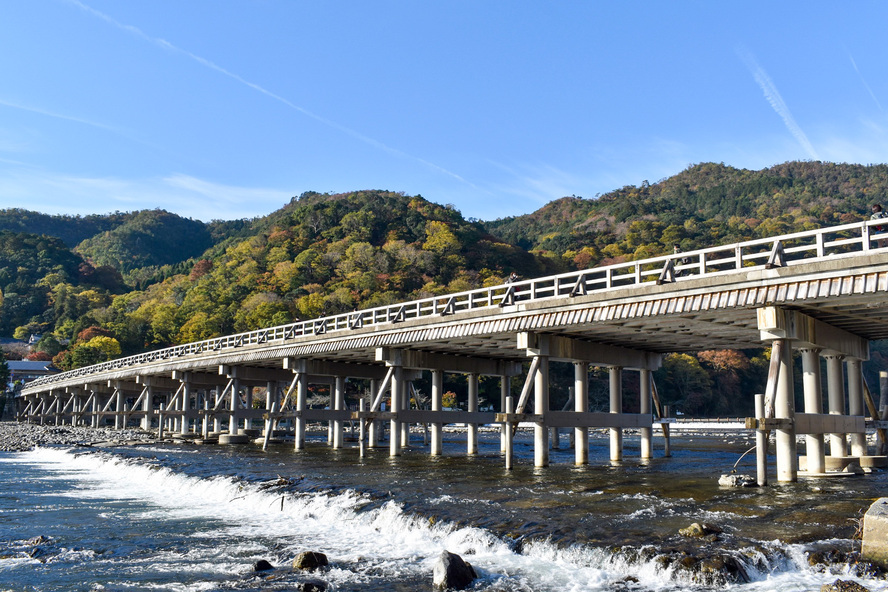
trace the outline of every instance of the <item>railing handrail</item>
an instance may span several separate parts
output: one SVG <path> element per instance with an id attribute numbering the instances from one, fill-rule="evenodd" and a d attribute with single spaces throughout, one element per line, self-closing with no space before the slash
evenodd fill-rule
<path id="1" fill-rule="evenodd" d="M 888 226 L 888 221 L 869 220 L 860 222 L 670 254 L 493 286 L 387 305 L 203 340 L 142 353 L 39 378 L 25 385 L 23 392 L 30 388 L 172 358 L 178 358 L 204 352 L 230 350 L 245 346 L 286 341 L 293 338 L 425 318 L 436 318 L 468 310 L 511 305 L 518 299 L 523 303 L 645 284 L 655 280 L 672 282 L 704 276 L 811 262 L 841 253 L 860 253 L 872 250 L 873 226 Z M 710 255 L 731 252 L 731 256 L 712 259 Z M 827 241 L 827 235 L 850 234 Z"/>

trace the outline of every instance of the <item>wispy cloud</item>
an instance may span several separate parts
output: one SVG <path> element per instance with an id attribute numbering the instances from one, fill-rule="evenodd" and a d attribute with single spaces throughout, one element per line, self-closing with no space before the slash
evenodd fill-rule
<path id="1" fill-rule="evenodd" d="M 567 172 L 546 164 L 523 166 L 519 169 L 496 161 L 487 161 L 490 165 L 506 173 L 510 178 L 492 189 L 496 193 L 508 194 L 524 198 L 541 206 L 550 201 L 567 195 L 576 194 L 583 184 L 582 180 Z"/>
<path id="2" fill-rule="evenodd" d="M 118 28 L 149 42 L 165 50 L 184 55 L 205 67 L 232 79 L 283 104 L 292 109 L 306 116 L 369 145 L 393 155 L 415 161 L 473 187 L 472 184 L 457 174 L 427 160 L 402 152 L 364 134 L 321 116 L 296 104 L 285 98 L 220 66 L 209 60 L 179 47 L 164 39 L 150 36 L 137 27 L 119 22 L 114 18 L 83 3 L 78 0 L 67 0 L 68 2 Z"/>
<path id="3" fill-rule="evenodd" d="M 858 75 L 862 83 L 871 97 L 878 107 L 880 111 L 884 111 L 881 104 L 869 85 L 868 84 L 861 73 L 853 57 L 849 54 L 849 58 L 855 71 Z"/>
<path id="4" fill-rule="evenodd" d="M 766 99 L 774 110 L 783 120 L 786 127 L 812 159 L 818 160 L 817 154 L 806 135 L 796 122 L 778 90 L 766 72 L 756 61 L 753 55 L 745 47 L 737 47 L 737 53 L 751 73 L 763 92 Z"/>

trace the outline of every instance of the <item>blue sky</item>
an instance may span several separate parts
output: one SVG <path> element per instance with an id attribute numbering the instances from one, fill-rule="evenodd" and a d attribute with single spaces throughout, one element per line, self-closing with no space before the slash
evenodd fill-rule
<path id="1" fill-rule="evenodd" d="M 436 1 L 156 0 L 0 0 L 0 207 L 18 207 L 50 213 L 84 214 L 159 208 L 205 221 L 260 216 L 274 211 L 304 191 L 337 192 L 382 188 L 455 205 L 465 216 L 488 220 L 531 212 L 565 194 L 586 197 L 676 174 L 691 164 L 712 161 L 755 170 L 794 159 L 870 164 L 888 161 L 888 44 L 884 43 L 888 3 L 796 1 L 699 2 L 463 0 Z"/>

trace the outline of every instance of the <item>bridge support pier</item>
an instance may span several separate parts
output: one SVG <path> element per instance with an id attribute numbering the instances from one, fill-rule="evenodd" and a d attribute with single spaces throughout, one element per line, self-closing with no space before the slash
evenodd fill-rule
<path id="1" fill-rule="evenodd" d="M 820 358 L 820 350 L 816 348 L 803 348 L 800 350 L 802 359 L 802 374 L 805 408 L 805 413 L 822 415 L 822 392 Z M 825 455 L 825 439 L 823 434 L 807 434 L 806 439 L 807 472 L 817 474 L 826 472 Z"/>
<path id="2" fill-rule="evenodd" d="M 443 384 L 443 371 L 438 369 L 431 370 L 431 410 L 437 412 L 442 410 Z M 437 456 L 442 454 L 443 434 L 443 423 L 436 422 L 431 424 L 431 432 L 430 455 Z"/>
<path id="3" fill-rule="evenodd" d="M 142 409 L 144 415 L 141 421 L 141 428 L 146 431 L 150 430 L 152 426 L 153 398 L 153 388 L 149 385 L 147 385 L 143 394 Z"/>
<path id="4" fill-rule="evenodd" d="M 837 353 L 831 353 L 825 356 L 827 372 L 828 395 L 829 415 L 843 415 L 845 408 L 845 396 L 843 370 L 842 362 L 845 356 Z M 843 457 L 847 455 L 847 442 L 845 433 L 831 433 L 829 437 L 831 457 Z"/>
<path id="5" fill-rule="evenodd" d="M 545 355 L 534 356 L 539 362 L 539 367 L 534 379 L 534 413 L 543 416 L 549 411 L 549 357 Z M 545 467 L 549 465 L 549 431 L 543 422 L 534 425 L 534 459 L 535 467 Z"/>
<path id="6" fill-rule="evenodd" d="M 392 376 L 390 389 L 391 395 L 391 409 L 394 415 L 390 421 L 390 433 L 389 440 L 390 456 L 395 457 L 401 455 L 401 422 L 397 415 L 402 408 L 402 401 L 404 386 L 402 366 L 399 364 L 394 366 L 394 372 Z"/>
<path id="7" fill-rule="evenodd" d="M 612 365 L 609 369 L 609 391 L 610 398 L 609 412 L 615 414 L 622 414 L 622 367 Z M 609 428 L 610 440 L 610 461 L 615 462 L 623 461 L 623 434 L 621 428 Z"/>
<path id="8" fill-rule="evenodd" d="M 860 359 L 849 356 L 846 360 L 847 379 L 848 389 L 848 416 L 865 416 L 864 397 L 862 380 L 861 363 Z M 866 433 L 856 432 L 850 434 L 851 456 L 860 458 L 867 455 L 867 450 Z"/>
<path id="9" fill-rule="evenodd" d="M 574 410 L 579 413 L 585 413 L 589 411 L 588 406 L 588 363 L 584 362 L 573 362 L 574 368 Z M 589 435 L 588 426 L 574 428 L 575 465 L 588 465 Z"/>
<path id="10" fill-rule="evenodd" d="M 650 370 L 644 369 L 640 369 L 640 398 L 639 413 L 643 415 L 652 416 L 652 375 Z M 640 458 L 644 460 L 648 460 L 653 458 L 653 446 L 652 441 L 653 429 L 648 427 L 642 427 L 640 430 Z"/>
<path id="11" fill-rule="evenodd" d="M 230 435 L 235 436 L 238 434 L 239 422 L 240 395 L 240 382 L 238 378 L 233 378 L 231 383 L 230 402 L 229 427 L 228 431 Z"/>
<path id="12" fill-rule="evenodd" d="M 507 405 L 507 400 L 510 396 L 511 390 L 510 376 L 506 375 L 500 375 L 500 409 L 509 413 L 506 409 Z M 505 424 L 501 424 L 500 433 L 501 452 L 505 454 L 507 447 L 507 431 L 508 433 L 508 439 L 511 440 L 511 429 L 509 425 L 504 423 Z"/>
<path id="13" fill-rule="evenodd" d="M 336 376 L 333 388 L 333 402 L 332 409 L 339 411 L 345 409 L 345 398 L 346 378 L 343 376 Z M 344 428 L 343 421 L 336 419 L 333 423 L 333 448 L 338 449 L 342 448 L 343 444 Z"/>
<path id="14" fill-rule="evenodd" d="M 294 423 L 294 446 L 295 450 L 303 450 L 305 446 L 306 420 L 302 414 L 307 408 L 307 375 L 305 371 L 303 360 L 299 360 L 301 366 L 297 369 L 293 368 L 298 374 L 296 382 L 296 402 L 295 406 L 296 412 L 296 417 Z"/>
<path id="15" fill-rule="evenodd" d="M 792 374 L 792 351 L 788 340 L 781 340 L 783 345 L 779 349 L 779 374 L 777 379 L 775 403 L 775 418 L 795 419 L 793 379 Z M 777 471 L 778 481 L 789 482 L 797 481 L 798 459 L 794 426 L 791 422 L 787 428 L 777 428 L 775 435 Z"/>
<path id="16" fill-rule="evenodd" d="M 467 409 L 470 413 L 478 413 L 478 401 L 479 375 L 476 373 L 471 373 L 467 375 L 468 396 Z M 467 455 L 475 455 L 478 451 L 478 424 L 471 421 L 467 423 Z"/>
<path id="17" fill-rule="evenodd" d="M 380 428 L 380 423 L 375 420 L 369 421 L 367 444 L 368 448 L 377 448 L 379 444 Z M 376 379 L 372 379 L 370 382 L 370 404 L 375 400 L 380 388 L 380 381 Z"/>

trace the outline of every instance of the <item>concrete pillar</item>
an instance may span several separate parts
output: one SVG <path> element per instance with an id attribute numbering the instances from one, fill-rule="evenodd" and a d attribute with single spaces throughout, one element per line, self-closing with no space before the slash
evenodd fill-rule
<path id="1" fill-rule="evenodd" d="M 295 419 L 294 438 L 294 444 L 295 450 L 302 450 L 305 448 L 306 434 L 306 419 L 300 415 L 307 407 L 307 402 L 308 384 L 306 372 L 300 371 L 297 378 L 296 395 L 295 404 L 297 415 Z"/>
<path id="2" fill-rule="evenodd" d="M 579 413 L 586 413 L 589 411 L 588 404 L 588 364 L 585 362 L 574 362 L 574 410 Z M 589 440 L 588 427 L 576 427 L 574 431 L 575 465 L 583 465 L 588 464 L 588 458 Z"/>
<path id="3" fill-rule="evenodd" d="M 190 381 L 183 382 L 182 398 L 180 405 L 181 414 L 180 433 L 184 435 L 190 433 L 190 427 L 189 412 L 192 407 L 191 401 L 193 395 Z M 196 403 L 193 408 L 197 408 Z"/>
<path id="4" fill-rule="evenodd" d="M 780 350 L 780 366 L 775 399 L 775 417 L 794 419 L 795 413 L 792 368 L 792 350 L 788 340 L 783 340 L 783 346 Z M 785 482 L 797 482 L 797 464 L 798 460 L 794 427 L 786 429 L 779 429 L 775 430 L 777 477 L 778 481 Z"/>
<path id="5" fill-rule="evenodd" d="M 548 356 L 539 355 L 539 365 L 534 384 L 534 413 L 543 416 L 549 411 L 549 363 Z M 549 435 L 548 430 L 544 423 L 534 425 L 534 461 L 536 467 L 544 467 L 549 465 Z"/>
<path id="6" fill-rule="evenodd" d="M 884 407 L 888 406 L 888 371 L 879 371 L 879 389 L 880 397 L 879 408 L 880 410 Z"/>
<path id="7" fill-rule="evenodd" d="M 346 380 L 344 376 L 336 376 L 333 388 L 333 409 L 338 411 L 345 410 L 345 394 Z M 342 448 L 343 444 L 343 422 L 337 419 L 333 423 L 333 448 L 336 449 Z"/>
<path id="8" fill-rule="evenodd" d="M 824 355 L 827 368 L 827 379 L 829 415 L 843 415 L 845 410 L 845 395 L 842 362 L 844 356 L 837 354 Z M 846 434 L 840 433 L 829 434 L 830 457 L 845 457 L 847 452 Z"/>
<path id="9" fill-rule="evenodd" d="M 805 413 L 814 414 L 822 414 L 822 388 L 819 349 L 809 348 L 800 349 L 802 360 L 802 374 L 805 408 Z M 822 473 L 826 472 L 825 459 L 825 440 L 823 434 L 807 434 L 806 439 L 806 447 L 807 469 L 809 473 Z"/>
<path id="10" fill-rule="evenodd" d="M 244 388 L 244 409 L 248 410 L 252 410 L 253 406 L 253 386 L 248 386 Z M 244 427 L 249 430 L 253 428 L 253 421 L 251 417 L 248 416 L 244 418 Z"/>
<path id="11" fill-rule="evenodd" d="M 368 438 L 368 448 L 374 448 L 378 447 L 379 437 L 378 421 L 369 421 Z M 379 387 L 379 381 L 375 379 L 370 381 L 370 399 L 371 403 L 374 401 L 378 393 Z"/>
<path id="12" fill-rule="evenodd" d="M 652 376 L 650 370 L 642 369 L 640 372 L 640 402 L 639 411 L 642 416 L 647 416 L 652 418 Z M 640 428 L 640 459 L 653 459 L 652 428 L 646 427 Z"/>
<path id="13" fill-rule="evenodd" d="M 221 386 L 217 386 L 212 390 L 213 396 L 212 404 L 210 408 L 215 410 L 217 405 L 224 405 L 219 401 L 222 395 L 222 391 L 220 391 Z M 217 412 L 213 411 L 212 418 L 213 416 L 213 431 L 219 435 L 221 432 L 221 414 Z"/>
<path id="14" fill-rule="evenodd" d="M 275 381 L 268 381 L 266 384 L 266 394 L 265 409 L 267 413 L 271 414 L 273 410 L 280 411 L 278 397 L 278 383 Z M 263 433 L 267 441 L 271 436 L 275 428 L 276 421 L 269 415 L 271 419 L 267 421 Z"/>
<path id="15" fill-rule="evenodd" d="M 405 380 L 402 385 L 400 410 L 407 410 L 410 408 L 411 390 L 411 383 Z M 401 449 L 408 448 L 410 444 L 410 422 L 400 421 Z"/>
<path id="16" fill-rule="evenodd" d="M 510 395 L 510 377 L 505 375 L 500 376 L 500 385 L 501 395 L 500 408 L 504 413 L 506 410 L 506 405 L 507 399 Z M 500 440 L 501 444 L 501 452 L 505 453 L 507 446 L 506 432 L 508 431 L 511 437 L 511 430 L 507 424 L 501 424 L 501 436 Z"/>
<path id="17" fill-rule="evenodd" d="M 237 435 L 239 426 L 240 390 L 240 382 L 238 378 L 233 378 L 230 392 L 229 435 Z"/>
<path id="18" fill-rule="evenodd" d="M 145 386 L 146 392 L 142 403 L 143 417 L 141 421 L 141 428 L 146 431 L 151 430 L 153 405 L 153 388 L 150 386 Z"/>
<path id="19" fill-rule="evenodd" d="M 116 397 L 115 416 L 115 429 L 119 430 L 125 428 L 125 420 L 123 416 L 124 408 L 124 397 L 118 383 L 115 387 L 114 397 Z"/>
<path id="20" fill-rule="evenodd" d="M 479 374 L 472 373 L 467 376 L 468 390 L 468 401 L 467 410 L 471 413 L 478 413 L 478 407 Z M 470 420 L 467 424 L 467 454 L 472 455 L 477 454 L 478 450 L 477 438 L 478 430 L 478 426 L 474 421 Z"/>
<path id="21" fill-rule="evenodd" d="M 436 369 L 431 371 L 431 407 L 432 411 L 438 412 L 442 411 L 443 381 L 443 371 Z M 432 435 L 430 447 L 430 454 L 436 456 L 442 454 L 443 426 L 440 422 L 436 422 L 431 425 Z"/>
<path id="22" fill-rule="evenodd" d="M 390 456 L 400 456 L 401 452 L 401 439 L 400 435 L 401 427 L 401 423 L 398 417 L 399 413 L 402 408 L 402 399 L 404 396 L 404 389 L 403 370 L 401 366 L 396 366 L 391 381 L 391 410 L 394 414 L 390 422 Z"/>
<path id="23" fill-rule="evenodd" d="M 100 428 L 100 416 L 99 414 L 102 407 L 100 399 L 100 395 L 97 391 L 93 391 L 92 416 L 92 428 Z"/>
<path id="24" fill-rule="evenodd" d="M 861 368 L 861 360 L 856 358 L 848 357 L 845 362 L 847 371 L 848 393 L 848 414 L 852 416 L 866 417 L 865 408 Z M 851 456 L 860 457 L 867 455 L 867 449 L 866 434 L 865 431 L 860 433 L 854 433 L 850 434 Z"/>
<path id="25" fill-rule="evenodd" d="M 609 384 L 610 404 L 609 409 L 610 413 L 622 414 L 622 367 L 613 366 L 609 368 Z M 623 436 L 621 428 L 610 428 L 610 461 L 621 461 L 623 456 Z"/>
<path id="26" fill-rule="evenodd" d="M 767 433 L 763 430 L 756 430 L 755 439 L 756 445 L 757 483 L 760 487 L 767 485 L 767 459 L 768 437 Z M 755 417 L 759 419 L 764 419 L 766 414 L 765 405 L 765 394 L 755 394 Z"/>
<path id="27" fill-rule="evenodd" d="M 504 453 L 505 457 L 505 467 L 507 470 L 511 470 L 513 466 L 513 447 L 512 426 L 507 423 L 503 423 L 503 439 L 505 447 Z M 514 402 L 514 398 L 511 396 L 507 396 L 503 408 L 504 412 L 508 414 L 514 413 L 515 409 Z"/>

